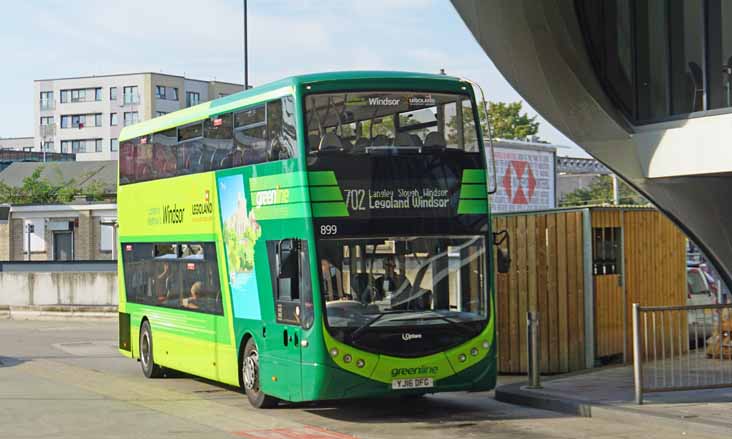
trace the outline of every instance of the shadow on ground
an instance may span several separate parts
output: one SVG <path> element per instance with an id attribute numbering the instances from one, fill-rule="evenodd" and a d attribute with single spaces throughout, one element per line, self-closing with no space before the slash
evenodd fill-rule
<path id="1" fill-rule="evenodd" d="M 18 358 L 0 356 L 0 368 L 17 366 L 18 365 L 24 363 L 26 360 Z"/>

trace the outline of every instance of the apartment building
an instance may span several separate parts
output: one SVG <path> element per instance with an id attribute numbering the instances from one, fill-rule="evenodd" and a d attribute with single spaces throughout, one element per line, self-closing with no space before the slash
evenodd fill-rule
<path id="1" fill-rule="evenodd" d="M 36 100 L 34 108 L 34 151 L 74 153 L 78 161 L 95 160 L 116 160 L 118 156 L 118 137 L 122 127 L 244 90 L 241 84 L 191 79 L 173 75 L 147 72 L 141 73 L 38 80 L 34 81 L 34 95 Z"/>

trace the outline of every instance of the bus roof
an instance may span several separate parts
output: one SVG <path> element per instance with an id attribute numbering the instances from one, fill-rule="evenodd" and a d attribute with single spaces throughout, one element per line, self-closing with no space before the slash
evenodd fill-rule
<path id="1" fill-rule="evenodd" d="M 328 81 L 377 80 L 390 79 L 439 81 L 458 82 L 460 78 L 439 74 L 390 71 L 343 71 L 339 72 L 316 73 L 293 76 L 259 86 L 227 96 L 138 123 L 123 129 L 119 137 L 120 141 L 153 133 L 184 125 L 246 106 L 273 99 L 293 93 L 295 87 L 301 84 L 309 84 Z"/>

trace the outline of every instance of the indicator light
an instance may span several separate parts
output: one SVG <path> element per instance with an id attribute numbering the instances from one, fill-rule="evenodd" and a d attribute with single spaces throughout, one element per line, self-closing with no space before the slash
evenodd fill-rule
<path id="1" fill-rule="evenodd" d="M 458 356 L 458 360 L 461 362 L 465 362 L 467 360 L 467 356 L 465 354 L 461 354 Z"/>
<path id="2" fill-rule="evenodd" d="M 344 354 L 343 361 L 346 363 L 350 363 L 352 360 L 352 356 L 350 354 L 346 354 L 345 356 Z"/>
<path id="3" fill-rule="evenodd" d="M 358 359 L 356 363 L 357 367 L 359 368 L 363 368 L 365 365 L 365 361 L 362 359 Z"/>

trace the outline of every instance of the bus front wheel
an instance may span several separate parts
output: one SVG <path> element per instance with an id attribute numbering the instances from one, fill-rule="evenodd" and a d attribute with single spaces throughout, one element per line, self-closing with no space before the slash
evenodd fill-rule
<path id="1" fill-rule="evenodd" d="M 278 401 L 276 398 L 265 394 L 260 390 L 259 356 L 257 346 L 253 338 L 249 338 L 246 343 L 242 357 L 241 368 L 241 382 L 248 399 L 252 406 L 259 408 L 271 408 L 276 406 Z"/>
<path id="2" fill-rule="evenodd" d="M 163 376 L 163 372 L 162 367 L 154 363 L 152 332 L 148 321 L 144 320 L 141 326 L 139 342 L 141 368 L 146 378 L 158 378 Z"/>

